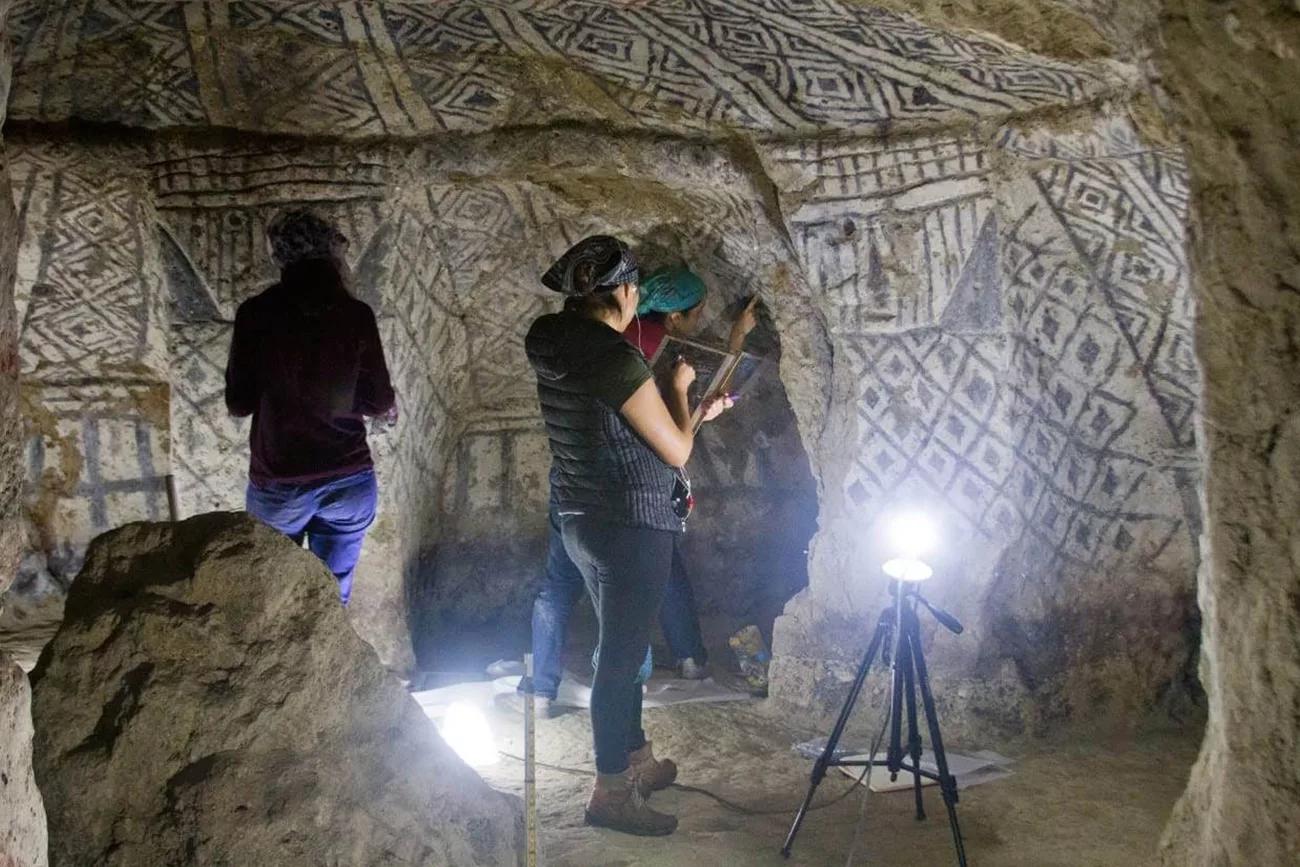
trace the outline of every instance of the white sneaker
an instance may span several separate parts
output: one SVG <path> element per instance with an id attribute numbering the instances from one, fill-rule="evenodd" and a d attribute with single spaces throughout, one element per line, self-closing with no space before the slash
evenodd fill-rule
<path id="1" fill-rule="evenodd" d="M 552 699 L 544 696 L 532 696 L 534 703 L 534 714 L 536 719 L 554 719 L 558 714 L 558 708 L 554 707 Z M 507 694 L 500 700 L 505 706 L 521 715 L 525 714 L 525 703 L 527 694 L 515 691 Z"/>
<path id="2" fill-rule="evenodd" d="M 698 663 L 692 658 L 687 658 L 679 663 L 678 671 L 680 679 L 693 680 L 701 680 L 707 678 L 710 673 L 707 663 Z"/>

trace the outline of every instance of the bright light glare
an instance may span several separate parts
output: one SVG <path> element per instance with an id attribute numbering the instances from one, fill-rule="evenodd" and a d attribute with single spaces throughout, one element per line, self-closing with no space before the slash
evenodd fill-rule
<path id="1" fill-rule="evenodd" d="M 498 754 L 491 729 L 483 712 L 473 705 L 465 702 L 454 702 L 448 709 L 439 727 L 440 734 L 462 760 L 472 767 L 481 767 L 495 764 L 498 760 Z"/>
<path id="2" fill-rule="evenodd" d="M 919 512 L 910 512 L 895 517 L 889 525 L 890 544 L 900 557 L 914 560 L 919 559 L 931 551 L 937 543 L 937 533 L 933 524 L 927 516 Z"/>
<path id="3" fill-rule="evenodd" d="M 883 571 L 890 577 L 900 581 L 909 582 L 917 582 L 927 580 L 933 575 L 933 570 L 925 563 L 917 559 L 897 558 L 885 562 L 882 566 Z"/>

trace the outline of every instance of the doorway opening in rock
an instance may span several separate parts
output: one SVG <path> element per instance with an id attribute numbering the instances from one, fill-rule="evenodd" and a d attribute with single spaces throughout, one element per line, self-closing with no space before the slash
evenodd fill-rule
<path id="1" fill-rule="evenodd" d="M 772 315 L 760 311 L 759 324 L 746 342 L 746 350 L 762 358 L 764 364 L 733 409 L 702 427 L 688 468 L 697 502 L 684 539 L 684 557 L 708 654 L 725 667 L 731 655 L 727 639 L 744 626 L 757 625 L 770 648 L 773 623 L 787 602 L 807 585 L 807 548 L 817 522 L 816 489 L 795 416 L 780 376 L 781 343 Z M 549 452 L 538 415 L 526 404 L 520 412 L 469 421 L 450 460 L 442 492 L 440 541 L 421 575 L 425 591 L 413 614 L 416 659 L 421 670 L 478 675 L 494 660 L 520 657 L 529 649 L 531 608 L 545 570 Z M 746 295 L 765 288 L 741 284 L 717 266 L 717 255 L 697 240 L 684 249 L 676 232 L 660 226 L 635 246 L 646 271 L 685 264 L 701 270 L 709 286 L 700 341 L 720 346 Z M 587 671 L 596 633 L 594 613 L 583 592 L 568 627 L 568 657 L 577 670 Z M 656 663 L 672 666 L 674 660 L 661 629 L 655 627 L 653 644 Z"/>

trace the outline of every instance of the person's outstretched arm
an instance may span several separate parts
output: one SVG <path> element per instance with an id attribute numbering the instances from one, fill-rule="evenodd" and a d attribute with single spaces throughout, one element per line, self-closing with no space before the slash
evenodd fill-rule
<path id="1" fill-rule="evenodd" d="M 256 358 L 255 350 L 257 337 L 254 333 L 246 304 L 241 304 L 237 310 L 225 374 L 225 402 L 230 415 L 237 417 L 245 417 L 253 414 L 258 404 Z"/>
<path id="2" fill-rule="evenodd" d="M 653 379 L 645 381 L 620 408 L 620 412 L 633 428 L 666 464 L 677 467 L 684 466 L 691 455 L 694 440 L 687 394 L 695 378 L 695 370 L 683 361 L 675 367 L 670 385 L 663 396 Z"/>
<path id="3" fill-rule="evenodd" d="M 733 353 L 740 352 L 743 348 L 746 339 L 749 334 L 757 325 L 757 317 L 756 306 L 758 302 L 758 296 L 756 293 L 750 300 L 739 312 L 734 322 L 729 336 L 728 345 L 729 351 Z"/>
<path id="4" fill-rule="evenodd" d="M 395 397 L 384 355 L 381 339 L 373 312 L 367 304 L 360 324 L 362 347 L 360 358 L 360 368 L 357 381 L 356 410 L 364 416 L 379 416 L 388 413 L 395 405 Z"/>

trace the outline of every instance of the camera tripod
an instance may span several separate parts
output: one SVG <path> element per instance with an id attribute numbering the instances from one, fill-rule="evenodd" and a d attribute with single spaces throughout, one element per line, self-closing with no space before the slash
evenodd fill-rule
<path id="1" fill-rule="evenodd" d="M 946 628 L 957 635 L 964 628 L 952 615 L 932 605 L 922 597 L 915 583 L 893 580 L 889 589 L 896 601 L 881 613 L 876 628 L 828 741 L 812 770 L 810 787 L 790 829 L 781 852 L 787 859 L 819 785 L 830 767 L 885 767 L 894 781 L 900 772 L 912 773 L 917 821 L 925 818 L 921 780 L 928 779 L 938 783 L 946 809 L 959 865 L 965 867 L 967 862 L 956 810 L 958 796 L 955 779 L 949 771 L 921 644 L 917 606 L 922 605 Z M 885 758 L 852 759 L 836 755 L 837 747 L 877 652 L 891 668 L 890 738 Z M 916 694 L 918 686 L 928 727 L 937 773 L 921 768 L 922 739 L 918 725 Z M 901 713 L 905 706 L 908 729 L 907 752 L 903 750 Z"/>

